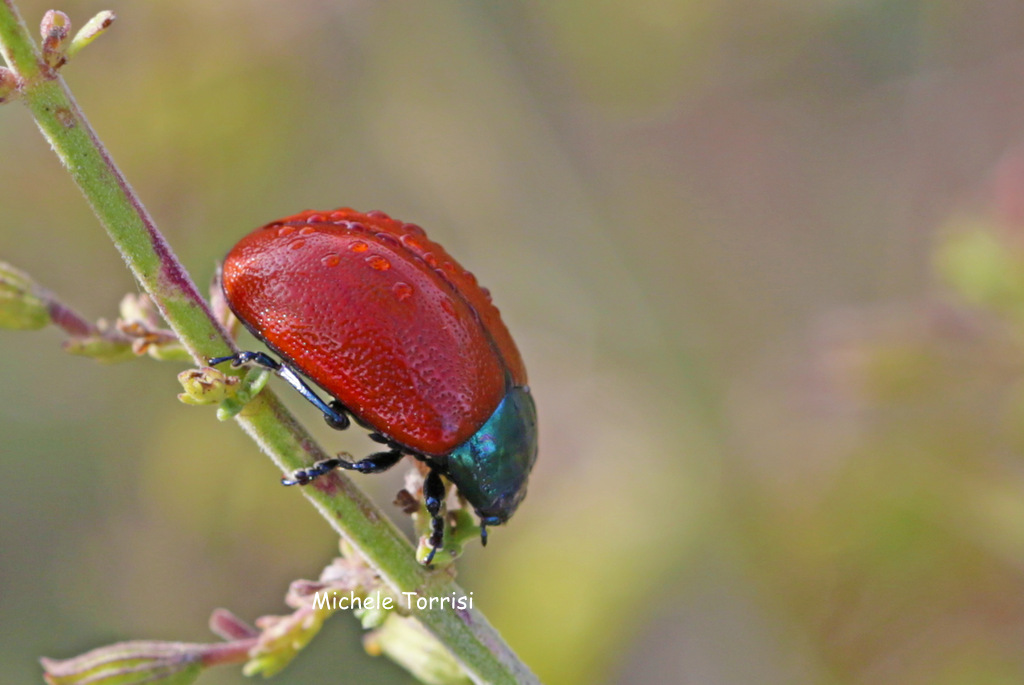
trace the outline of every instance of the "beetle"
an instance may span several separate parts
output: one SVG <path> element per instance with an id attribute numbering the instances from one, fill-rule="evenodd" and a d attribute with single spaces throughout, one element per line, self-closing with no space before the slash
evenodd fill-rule
<path id="1" fill-rule="evenodd" d="M 245 327 L 281 359 L 249 350 L 208 360 L 211 366 L 225 362 L 262 367 L 278 374 L 323 413 L 326 423 L 341 431 L 353 421 L 371 431 L 370 438 L 388 448 L 355 462 L 337 458 L 324 460 L 282 479 L 284 485 L 304 485 L 337 467 L 364 473 L 383 472 L 407 455 L 427 465 L 423 500 L 431 518 L 429 565 L 443 544 L 444 527 L 440 512 L 447 491 L 442 476 L 454 485 L 479 516 L 482 545 L 487 543 L 487 527 L 507 522 L 525 496 L 528 477 L 537 457 L 537 414 L 522 358 L 487 290 L 416 224 L 404 223 L 378 211 L 361 213 L 347 207 L 325 212 L 311 210 L 270 223 L 248 234 L 230 250 L 222 265 L 222 289 L 228 305 Z M 304 379 L 324 390 L 332 399 L 324 401 Z"/>

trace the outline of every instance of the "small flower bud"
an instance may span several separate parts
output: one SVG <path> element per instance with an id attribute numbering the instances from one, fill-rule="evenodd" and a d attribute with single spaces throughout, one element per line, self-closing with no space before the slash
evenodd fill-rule
<path id="1" fill-rule="evenodd" d="M 368 630 L 381 627 L 392 612 L 388 610 L 380 608 L 372 609 L 357 609 L 353 611 L 354 616 L 359 620 L 363 628 Z"/>
<path id="2" fill-rule="evenodd" d="M 45 681 L 51 685 L 119 685 L 125 683 L 147 683 L 153 685 L 188 685 L 197 679 L 202 668 L 203 645 L 149 641 L 135 641 L 115 644 L 93 650 L 74 658 L 63 660 L 42 659 Z"/>
<path id="3" fill-rule="evenodd" d="M 99 13 L 87 22 L 78 32 L 72 40 L 66 51 L 68 58 L 72 57 L 79 51 L 105 32 L 116 18 L 115 14 L 108 9 Z"/>
<path id="4" fill-rule="evenodd" d="M 364 636 L 364 647 L 368 653 L 375 656 L 385 654 L 405 668 L 422 682 L 437 685 L 462 685 L 472 682 L 463 669 L 442 644 L 428 632 L 415 619 L 393 614 L 384 622 L 382 627 Z"/>
<path id="5" fill-rule="evenodd" d="M 65 44 L 71 28 L 70 18 L 63 12 L 56 10 L 50 10 L 45 13 L 41 23 L 40 29 L 42 40 L 42 50 L 43 58 L 47 65 L 55 69 L 66 63 Z"/>
<path id="6" fill-rule="evenodd" d="M 304 649 L 320 630 L 325 619 L 331 616 L 332 610 L 318 610 L 310 605 L 285 616 L 263 616 L 256 621 L 256 626 L 262 630 L 256 646 L 251 650 L 251 658 L 243 668 L 243 673 L 250 677 L 257 674 L 269 677 L 280 672 Z"/>
<path id="7" fill-rule="evenodd" d="M 19 81 L 16 75 L 9 69 L 5 67 L 0 67 L 0 104 L 11 100 L 20 94 L 19 85 Z"/>
<path id="8" fill-rule="evenodd" d="M 5 263 L 0 262 L 0 328 L 19 330 L 34 330 L 43 328 L 52 322 L 48 299 L 45 292 L 26 274 Z"/>
<path id="9" fill-rule="evenodd" d="M 232 339 L 237 338 L 237 333 L 239 326 L 239 322 L 229 307 L 221 285 L 221 276 L 219 266 L 218 270 L 213 279 L 210 288 L 210 300 L 211 308 L 215 318 L 225 327 Z"/>
<path id="10" fill-rule="evenodd" d="M 163 323 L 158 310 L 150 297 L 146 294 L 129 293 L 124 296 L 119 304 L 119 312 L 121 320 L 142 322 L 152 328 L 158 327 Z"/>
<path id="11" fill-rule="evenodd" d="M 218 608 L 213 611 L 209 620 L 209 627 L 212 632 L 225 640 L 234 640 L 253 639 L 259 637 L 259 631 L 226 609 Z"/>
<path id="12" fill-rule="evenodd" d="M 130 339 L 133 352 L 137 355 L 147 354 L 159 360 L 188 360 L 190 357 L 173 331 L 161 328 L 163 321 L 155 304 L 148 295 L 127 294 L 120 303 L 120 316 L 116 325 L 118 332 Z"/>
<path id="13" fill-rule="evenodd" d="M 208 367 L 197 369 L 190 369 L 178 374 L 178 380 L 185 392 L 178 395 L 179 400 L 185 404 L 198 405 L 218 404 L 235 397 L 241 382 L 240 378 L 228 375 L 216 369 Z"/>
<path id="14" fill-rule="evenodd" d="M 104 363 L 117 363 L 133 360 L 137 357 L 133 351 L 130 343 L 125 339 L 110 335 L 110 331 L 105 329 L 96 334 L 70 338 L 63 343 L 63 350 L 67 353 L 91 358 Z"/>
<path id="15" fill-rule="evenodd" d="M 44 15 L 40 27 L 41 36 L 44 40 L 49 37 L 54 36 L 62 40 L 69 34 L 71 27 L 71 23 L 68 15 L 61 11 L 57 10 L 49 10 Z"/>

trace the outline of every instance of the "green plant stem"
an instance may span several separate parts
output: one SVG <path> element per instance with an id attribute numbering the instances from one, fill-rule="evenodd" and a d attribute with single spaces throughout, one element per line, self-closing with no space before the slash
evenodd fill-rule
<path id="1" fill-rule="evenodd" d="M 32 113 L 43 134 L 70 173 L 140 284 L 145 288 L 196 363 L 202 365 L 209 358 L 233 353 L 235 345 L 213 316 L 205 301 L 85 118 L 62 78 L 45 64 L 11 0 L 0 0 L 0 52 L 21 82 L 21 99 Z M 416 563 L 412 547 L 397 528 L 348 478 L 337 472 L 302 490 L 335 530 L 350 541 L 396 592 L 416 592 L 419 596 L 465 594 L 454 582 L 453 572 L 431 572 Z M 412 612 L 452 653 L 476 682 L 537 682 L 535 677 L 478 611 L 418 610 L 413 606 Z M 265 389 L 236 419 L 284 473 L 328 457 L 272 393 Z"/>

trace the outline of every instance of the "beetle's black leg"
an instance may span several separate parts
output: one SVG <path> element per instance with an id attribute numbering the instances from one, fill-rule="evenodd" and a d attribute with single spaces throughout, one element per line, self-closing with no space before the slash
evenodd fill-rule
<path id="1" fill-rule="evenodd" d="M 338 467 L 344 461 L 336 458 L 331 458 L 314 463 L 311 467 L 296 470 L 292 473 L 290 478 L 281 478 L 282 484 L 287 486 L 296 485 L 305 485 L 319 477 Z"/>
<path id="2" fill-rule="evenodd" d="M 424 503 L 431 516 L 432 532 L 428 541 L 432 549 L 424 562 L 429 565 L 437 552 L 443 546 L 444 521 L 440 514 L 441 506 L 445 498 L 445 486 L 438 471 L 432 469 L 426 478 L 423 486 L 424 498 Z"/>
<path id="3" fill-rule="evenodd" d="M 323 413 L 326 422 L 333 428 L 340 430 L 347 428 L 350 423 L 349 419 L 342 410 L 342 405 L 335 400 L 328 404 L 318 396 L 292 368 L 285 364 L 281 364 L 278 374 L 304 397 L 308 401 Z"/>
<path id="4" fill-rule="evenodd" d="M 249 364 L 262 367 L 275 372 L 279 371 L 281 364 L 263 352 L 249 351 L 242 351 L 232 355 L 208 359 L 208 365 L 215 366 L 230 360 L 235 368 Z"/>
<path id="5" fill-rule="evenodd" d="M 487 517 L 481 515 L 477 512 L 480 519 L 480 525 L 479 523 L 481 538 L 481 542 L 482 546 L 486 546 L 488 537 L 487 534 L 487 526 L 500 524 L 501 520 L 497 517 L 493 516 Z"/>
<path id="6" fill-rule="evenodd" d="M 379 473 L 387 470 L 393 466 L 402 458 L 403 454 L 398 449 L 387 452 L 376 453 L 356 462 L 351 462 L 337 458 L 328 459 L 316 462 L 310 467 L 294 471 L 289 478 L 282 478 L 282 484 L 289 486 L 294 485 L 304 485 L 336 468 L 356 471 L 362 473 Z"/>
<path id="7" fill-rule="evenodd" d="M 385 452 L 376 453 L 356 462 L 349 462 L 343 461 L 337 465 L 340 468 L 356 471 L 364 474 L 384 472 L 396 464 L 402 458 L 403 454 L 400 450 L 392 450 Z"/>
<path id="8" fill-rule="evenodd" d="M 318 396 L 298 374 L 295 370 L 286 364 L 278 362 L 263 352 L 243 351 L 233 355 L 208 359 L 209 365 L 213 366 L 231 360 L 233 368 L 245 365 L 252 365 L 272 371 L 283 379 L 308 401 L 323 413 L 326 422 L 333 428 L 340 430 L 347 428 L 351 423 L 342 404 L 336 400 L 328 404 Z"/>

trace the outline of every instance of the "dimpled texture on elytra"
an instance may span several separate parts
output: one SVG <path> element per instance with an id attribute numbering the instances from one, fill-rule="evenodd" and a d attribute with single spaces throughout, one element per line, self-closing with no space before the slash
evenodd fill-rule
<path id="1" fill-rule="evenodd" d="M 343 404 L 363 423 L 401 444 L 428 455 L 443 455 L 470 438 L 496 409 L 506 392 L 506 374 L 515 387 L 527 384 L 524 364 L 487 291 L 441 247 L 427 238 L 420 227 L 394 220 L 380 212 L 359 213 L 348 208 L 325 212 L 310 211 L 266 225 L 243 238 L 224 259 L 223 288 L 230 308 L 257 337 Z"/>

